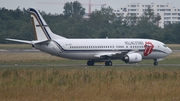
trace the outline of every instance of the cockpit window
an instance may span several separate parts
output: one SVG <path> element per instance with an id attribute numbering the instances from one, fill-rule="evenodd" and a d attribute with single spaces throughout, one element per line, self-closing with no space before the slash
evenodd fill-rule
<path id="1" fill-rule="evenodd" d="M 166 47 L 168 46 L 164 45 L 162 46 Z"/>

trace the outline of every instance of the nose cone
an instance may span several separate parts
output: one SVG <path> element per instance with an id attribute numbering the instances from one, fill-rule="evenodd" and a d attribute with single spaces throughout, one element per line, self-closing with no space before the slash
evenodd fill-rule
<path id="1" fill-rule="evenodd" d="M 168 47 L 167 46 L 167 51 L 168 55 L 172 53 L 172 50 Z"/>

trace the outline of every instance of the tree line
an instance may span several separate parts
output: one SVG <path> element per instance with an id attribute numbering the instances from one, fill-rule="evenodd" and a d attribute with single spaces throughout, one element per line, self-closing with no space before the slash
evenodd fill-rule
<path id="1" fill-rule="evenodd" d="M 129 15 L 125 17 L 121 15 L 117 16 L 113 13 L 113 9 L 110 7 L 102 7 L 101 10 L 96 10 L 89 14 L 89 18 L 83 18 L 84 13 L 85 15 L 85 10 L 81 4 L 77 1 L 73 2 L 67 2 L 64 6 L 64 10 L 63 14 L 52 14 L 48 13 L 48 14 L 43 11 L 40 12 L 47 23 L 53 32 L 59 35 L 69 38 L 107 38 L 105 37 L 112 38 L 140 38 L 155 39 L 161 41 L 165 43 L 180 43 L 180 23 L 173 24 L 169 23 L 169 24 L 164 26 L 164 28 L 158 27 L 159 21 L 161 18 L 160 16 L 156 15 L 152 12 L 150 8 L 141 17 L 137 17 L 133 15 Z M 12 43 L 10 42 L 5 40 L 5 38 L 15 38 L 27 40 L 34 40 L 35 38 L 33 33 L 34 33 L 32 25 L 32 21 L 30 16 L 29 9 L 21 9 L 17 8 L 16 10 L 9 10 L 5 8 L 0 8 L 0 43 Z"/>

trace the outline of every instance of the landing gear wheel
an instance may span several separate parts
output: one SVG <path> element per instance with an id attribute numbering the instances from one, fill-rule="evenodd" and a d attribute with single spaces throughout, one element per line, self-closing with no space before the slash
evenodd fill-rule
<path id="1" fill-rule="evenodd" d="M 112 61 L 106 61 L 105 64 L 107 66 L 112 66 Z"/>
<path id="2" fill-rule="evenodd" d="M 89 60 L 87 63 L 88 66 L 94 66 L 94 61 L 93 60 Z"/>
<path id="3" fill-rule="evenodd" d="M 156 60 L 154 63 L 154 66 L 158 66 L 158 62 Z"/>
<path id="4" fill-rule="evenodd" d="M 154 59 L 154 66 L 157 66 L 158 64 L 157 59 Z"/>

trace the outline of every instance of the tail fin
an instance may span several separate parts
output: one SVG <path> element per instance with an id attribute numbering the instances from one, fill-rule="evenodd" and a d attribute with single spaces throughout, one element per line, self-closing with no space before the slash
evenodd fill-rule
<path id="1" fill-rule="evenodd" d="M 45 21 L 44 20 L 38 11 L 32 8 L 30 8 L 30 13 L 31 15 L 34 28 L 34 32 L 36 40 L 41 41 L 56 39 L 60 38 L 61 39 L 65 37 L 59 36 L 57 35 L 52 32 Z"/>

